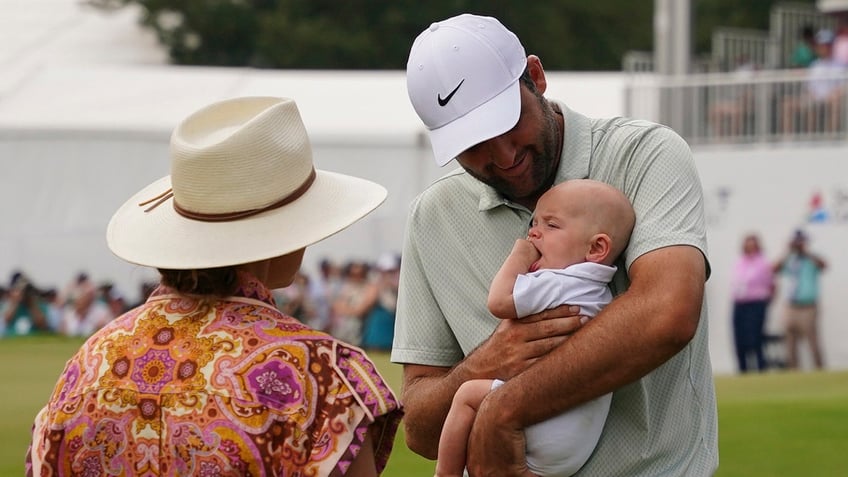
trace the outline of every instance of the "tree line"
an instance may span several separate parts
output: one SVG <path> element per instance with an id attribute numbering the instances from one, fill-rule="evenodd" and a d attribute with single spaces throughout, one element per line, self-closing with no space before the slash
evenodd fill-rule
<path id="1" fill-rule="evenodd" d="M 565 71 L 593 71 L 620 70 L 622 56 L 629 50 L 652 51 L 654 0 L 293 0 L 88 0 L 89 4 L 102 9 L 117 9 L 132 4 L 142 7 L 141 23 L 154 31 L 175 64 L 300 69 L 404 69 L 407 55 L 414 38 L 433 21 L 464 12 L 495 16 L 520 37 L 528 53 L 540 56 L 547 69 Z M 767 29 L 770 10 L 777 0 L 691 0 L 693 43 L 695 55 L 709 52 L 712 29 L 718 26 Z M 816 0 L 796 0 L 792 3 L 814 4 Z"/>

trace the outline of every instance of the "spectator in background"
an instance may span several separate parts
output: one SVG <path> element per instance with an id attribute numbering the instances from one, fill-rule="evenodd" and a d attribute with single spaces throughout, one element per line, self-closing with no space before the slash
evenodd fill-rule
<path id="1" fill-rule="evenodd" d="M 338 295 L 333 302 L 332 309 L 332 320 L 330 334 L 341 340 L 357 346 L 361 346 L 362 338 L 363 324 L 366 316 L 376 304 L 378 292 L 377 285 L 369 278 L 370 268 L 366 262 L 352 261 L 344 269 L 342 276 L 342 283 Z"/>
<path id="2" fill-rule="evenodd" d="M 309 294 L 309 277 L 301 271 L 297 271 L 291 284 L 285 288 L 277 289 L 272 292 L 274 296 L 277 307 L 282 313 L 293 317 L 306 324 L 310 324 L 313 320 L 314 311 Z"/>
<path id="3" fill-rule="evenodd" d="M 98 289 L 91 287 L 82 287 L 77 292 L 71 295 L 72 299 L 65 303 L 62 324 L 60 332 L 68 336 L 83 337 L 88 337 L 110 322 L 115 316 L 108 305 L 98 297 Z"/>
<path id="4" fill-rule="evenodd" d="M 774 293 L 774 285 L 772 265 L 765 257 L 762 252 L 759 239 L 756 234 L 749 234 L 743 239 L 742 254 L 735 263 L 731 280 L 733 299 L 733 310 L 732 317 L 735 349 L 739 371 L 743 373 L 747 372 L 750 366 L 749 359 L 754 357 L 756 370 L 765 371 L 767 367 L 764 351 L 764 342 L 766 314 L 768 305 Z"/>
<path id="5" fill-rule="evenodd" d="M 122 293 L 117 289 L 113 283 L 109 282 L 102 282 L 98 288 L 98 300 L 106 304 L 113 318 L 119 316 L 129 309 L 128 308 Z"/>
<path id="6" fill-rule="evenodd" d="M 3 334 L 7 336 L 15 336 L 26 335 L 38 332 L 50 332 L 48 317 L 49 313 L 47 304 L 42 297 L 40 292 L 22 272 L 14 272 L 11 278 L 9 289 L 2 307 L 0 318 L 3 324 Z"/>
<path id="7" fill-rule="evenodd" d="M 9 290 L 3 286 L 0 286 L 0 338 L 5 334 L 5 328 L 6 326 L 4 317 L 5 317 L 6 308 L 7 304 Z"/>
<path id="8" fill-rule="evenodd" d="M 833 59 L 836 64 L 845 69 L 848 69 L 848 12 L 841 12 L 837 17 L 837 24 L 833 47 Z"/>
<path id="9" fill-rule="evenodd" d="M 61 333 L 61 328 L 63 316 L 63 308 L 58 291 L 53 287 L 42 292 L 42 297 L 47 307 L 47 317 L 48 327 L 51 332 L 57 333 Z"/>
<path id="10" fill-rule="evenodd" d="M 314 310 L 311 325 L 315 329 L 323 331 L 329 331 L 331 325 L 332 305 L 337 295 L 341 285 L 340 269 L 334 262 L 327 258 L 323 258 L 319 264 L 319 272 L 318 276 L 310 281 L 309 294 Z"/>
<path id="11" fill-rule="evenodd" d="M 841 115 L 844 107 L 842 103 L 845 96 L 844 86 L 839 76 L 845 70 L 833 60 L 833 48 L 834 35 L 831 30 L 824 29 L 817 32 L 815 36 L 815 45 L 817 57 L 808 67 L 806 80 L 800 93 L 796 95 L 790 95 L 783 99 L 782 108 L 782 127 L 784 133 L 803 132 L 816 133 L 836 131 L 840 126 Z"/>
<path id="12" fill-rule="evenodd" d="M 709 118 L 712 134 L 717 137 L 730 136 L 739 136 L 745 133 L 751 134 L 751 120 L 754 109 L 754 87 L 751 82 L 755 76 L 758 66 L 746 55 L 739 55 L 735 60 L 732 72 L 735 82 L 713 89 L 715 96 L 711 101 L 709 108 Z"/>
<path id="13" fill-rule="evenodd" d="M 815 39 L 818 58 L 809 66 L 807 89 L 812 103 L 808 112 L 808 122 L 813 130 L 835 131 L 839 124 L 843 108 L 842 104 L 845 93 L 843 82 L 837 75 L 845 71 L 845 67 L 841 66 L 834 60 L 833 53 L 834 33 L 830 30 L 825 29 L 817 32 Z"/>
<path id="14" fill-rule="evenodd" d="M 399 280 L 400 256 L 392 253 L 385 253 L 380 256 L 374 265 L 377 272 L 376 282 L 377 292 L 377 301 L 364 320 L 362 345 L 366 350 L 387 351 L 391 349 L 393 339 Z"/>
<path id="15" fill-rule="evenodd" d="M 807 250 L 808 238 L 805 232 L 799 229 L 795 231 L 786 254 L 774 266 L 775 273 L 781 273 L 787 278 L 788 286 L 786 295 L 788 300 L 785 310 L 784 321 L 787 352 L 787 367 L 796 370 L 799 366 L 798 350 L 800 342 L 806 341 L 809 347 L 815 368 L 820 369 L 824 368 L 823 355 L 819 339 L 818 320 L 818 303 L 820 296 L 819 276 L 827 267 L 823 259 Z"/>
<path id="16" fill-rule="evenodd" d="M 799 40 L 791 54 L 789 61 L 789 66 L 793 68 L 806 68 L 817 58 L 815 50 L 815 31 L 812 25 L 803 25 L 801 32 L 801 36 Z"/>
<path id="17" fill-rule="evenodd" d="M 94 283 L 86 272 L 79 272 L 62 290 L 58 299 L 60 304 L 64 307 L 67 304 L 76 302 L 79 297 L 87 294 L 96 289 L 96 287 Z"/>

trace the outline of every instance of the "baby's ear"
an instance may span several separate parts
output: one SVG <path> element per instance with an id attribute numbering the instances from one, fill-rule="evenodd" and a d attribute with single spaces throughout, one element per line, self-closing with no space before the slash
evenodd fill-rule
<path id="1" fill-rule="evenodd" d="M 593 236 L 590 241 L 589 248 L 585 257 L 586 261 L 596 263 L 603 263 L 609 255 L 611 248 L 611 238 L 606 234 L 601 233 Z"/>

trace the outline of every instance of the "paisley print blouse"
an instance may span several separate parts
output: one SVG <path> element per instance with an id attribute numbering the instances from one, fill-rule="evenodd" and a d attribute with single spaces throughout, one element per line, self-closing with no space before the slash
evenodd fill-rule
<path id="1" fill-rule="evenodd" d="M 161 285 L 143 305 L 119 317 L 90 338 L 67 364 L 48 403 L 36 417 L 27 463 L 28 474 L 37 476 L 318 476 L 343 475 L 359 451 L 369 425 L 373 435 L 378 471 L 385 467 L 402 413 L 398 399 L 362 351 L 309 328 L 277 311 L 269 290 L 249 274 L 241 274 L 238 296 L 220 300 L 198 300 L 178 294 Z"/>

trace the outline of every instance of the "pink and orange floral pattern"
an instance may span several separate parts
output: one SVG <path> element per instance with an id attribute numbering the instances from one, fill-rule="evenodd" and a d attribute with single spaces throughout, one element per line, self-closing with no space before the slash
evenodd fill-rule
<path id="1" fill-rule="evenodd" d="M 378 470 L 385 467 L 402 413 L 398 399 L 362 351 L 309 328 L 278 311 L 268 290 L 250 275 L 241 275 L 240 294 L 223 300 L 200 300 L 184 297 L 161 285 L 144 305 L 120 317 L 93 336 L 67 364 L 46 407 L 36 417 L 27 465 L 28 474 L 39 476 L 316 476 L 343 475 L 359 451 L 367 430 L 373 432 Z"/>

